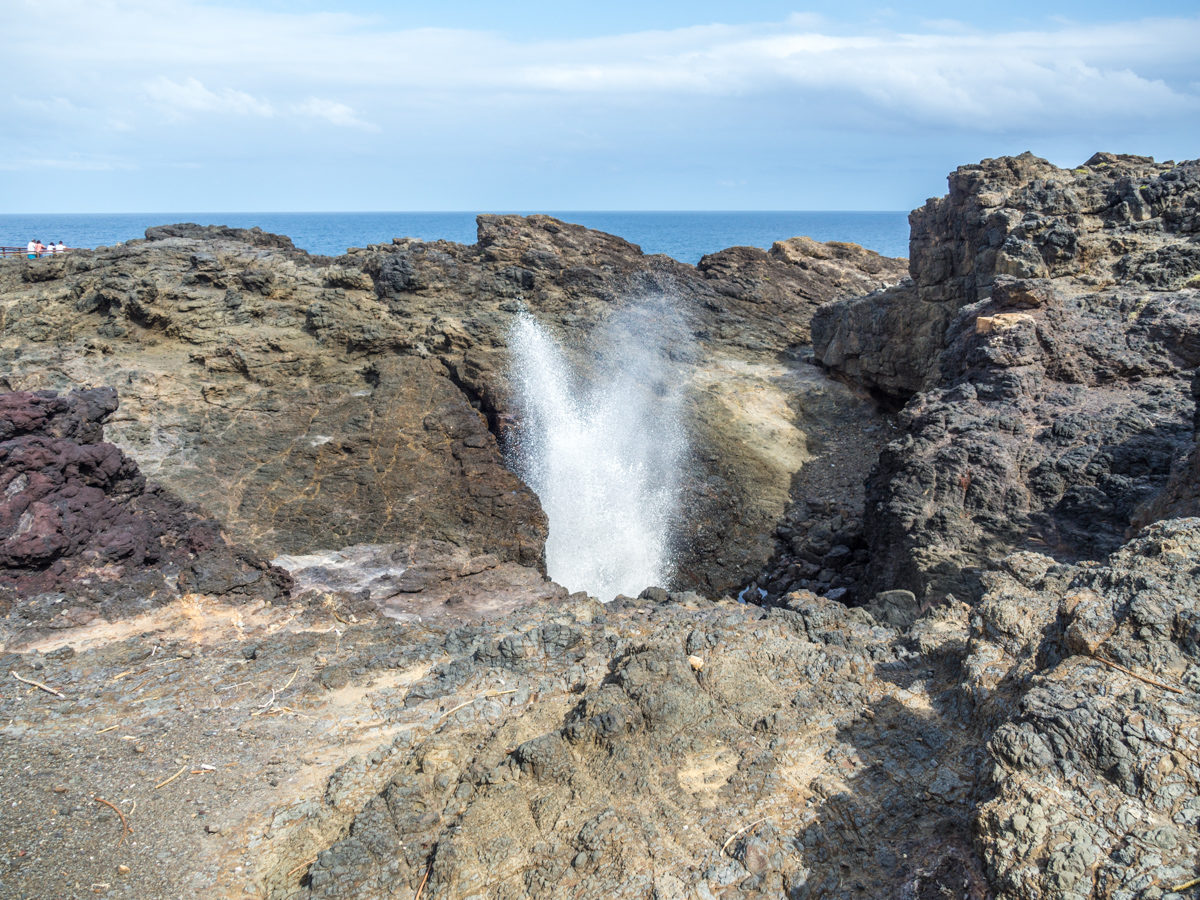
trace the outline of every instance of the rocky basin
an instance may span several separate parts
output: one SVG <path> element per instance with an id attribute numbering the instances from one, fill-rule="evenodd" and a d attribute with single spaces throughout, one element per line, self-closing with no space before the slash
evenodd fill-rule
<path id="1" fill-rule="evenodd" d="M 1181 898 L 1193 893 L 1200 866 L 1200 520 L 1195 389 L 1200 343 L 1200 167 L 1103 153 L 1068 171 L 1027 154 L 960 168 L 947 194 L 914 212 L 910 262 L 801 238 L 711 255 L 694 268 L 550 217 L 481 216 L 476 245 L 400 240 L 325 259 L 259 231 L 167 225 L 123 246 L 0 265 L 0 773 L 4 773 L 2 897 L 140 897 Z M 633 304 L 649 299 L 672 309 L 671 376 L 684 383 L 690 440 L 676 581 L 604 603 L 545 577 L 546 520 L 537 497 L 505 463 L 506 442 L 521 413 L 510 389 L 508 335 L 523 311 L 552 331 L 583 371 L 600 362 L 592 338 Z"/>

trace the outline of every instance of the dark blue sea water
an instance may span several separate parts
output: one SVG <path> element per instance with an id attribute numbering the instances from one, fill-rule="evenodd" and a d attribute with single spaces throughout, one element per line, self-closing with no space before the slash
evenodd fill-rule
<path id="1" fill-rule="evenodd" d="M 46 243 L 62 241 L 68 246 L 90 248 L 141 238 L 148 226 L 184 222 L 260 228 L 289 236 L 298 247 L 317 254 L 340 255 L 348 248 L 388 242 L 394 237 L 412 237 L 424 240 L 444 239 L 469 244 L 476 240 L 475 213 L 452 212 L 330 213 L 181 213 L 0 215 L 0 246 L 23 246 L 32 238 Z M 641 246 L 645 253 L 662 253 L 694 265 L 702 255 L 733 246 L 769 247 L 775 241 L 803 235 L 819 240 L 853 241 L 888 256 L 908 256 L 908 228 L 906 212 L 831 212 L 827 211 L 765 212 L 616 212 L 561 211 L 548 213 L 561 219 L 614 234 Z"/>

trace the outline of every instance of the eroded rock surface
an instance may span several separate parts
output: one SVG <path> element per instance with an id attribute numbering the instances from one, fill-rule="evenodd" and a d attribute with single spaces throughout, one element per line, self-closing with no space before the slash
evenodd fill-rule
<path id="1" fill-rule="evenodd" d="M 1036 553 L 1016 553 L 988 576 L 980 605 L 944 604 L 902 631 L 878 624 L 868 613 L 800 591 L 773 610 L 663 591 L 609 605 L 562 594 L 499 617 L 389 621 L 341 595 L 310 590 L 290 605 L 184 597 L 120 623 L 97 622 L 45 638 L 10 629 L 3 667 L 62 692 L 62 699 L 14 681 L 0 699 L 5 770 L 24 773 L 0 813 L 0 824 L 27 852 L 0 859 L 0 882 L 22 896 L 52 898 L 98 882 L 131 896 L 390 897 L 424 891 L 423 896 L 1054 897 L 1183 898 L 1171 890 L 1194 876 L 1200 784 L 1194 749 L 1200 717 L 1200 570 L 1200 519 L 1159 522 L 1105 563 L 1068 566 Z M 121 840 L 121 823 L 94 795 L 119 803 L 133 830 Z"/>
<path id="2" fill-rule="evenodd" d="M 546 217 L 483 216 L 475 246 L 401 239 L 333 259 L 297 252 L 286 238 L 249 230 L 165 225 L 122 247 L 0 265 L 0 296 L 4 305 L 0 357 L 9 389 L 66 388 L 80 384 L 119 385 L 123 403 L 108 432 L 150 475 L 219 518 L 232 535 L 265 555 L 330 552 L 359 544 L 447 541 L 521 565 L 539 564 L 547 526 L 536 499 L 504 466 L 497 438 L 513 423 L 507 338 L 516 313 L 526 308 L 553 330 L 585 370 L 592 358 L 591 338 L 614 314 L 646 299 L 677 309 L 683 331 L 673 350 L 693 385 L 688 403 L 695 445 L 686 488 L 690 511 L 679 545 L 679 581 L 714 592 L 734 590 L 754 577 L 773 552 L 772 530 L 785 516 L 796 470 L 814 456 L 807 434 L 832 424 L 807 419 L 793 387 L 821 381 L 821 393 L 840 392 L 843 405 L 871 406 L 848 389 L 826 385 L 795 352 L 807 341 L 807 320 L 820 302 L 877 288 L 899 277 L 904 264 L 848 245 L 788 241 L 767 252 L 742 248 L 713 256 L 700 270 L 661 256 L 647 257 L 624 240 Z"/>
<path id="3" fill-rule="evenodd" d="M 12 387 L 107 379 L 131 395 L 119 410 L 109 390 L 0 396 L 0 542 L 10 586 L 1 627 L 0 771 L 11 772 L 0 809 L 0 893 L 27 896 L 493 897 L 1090 898 L 1184 900 L 1200 857 L 1200 518 L 1173 518 L 1195 503 L 1196 289 L 1190 285 L 1197 206 L 1191 168 L 1100 155 L 1070 174 L 1030 157 L 985 162 L 953 176 L 951 196 L 914 215 L 914 278 L 904 288 L 821 311 L 812 334 L 861 335 L 842 372 L 905 408 L 893 422 L 803 361 L 812 272 L 830 291 L 876 289 L 876 262 L 850 249 L 790 240 L 765 253 L 735 247 L 692 269 L 548 217 L 484 217 L 474 247 L 401 241 L 332 260 L 307 256 L 276 235 L 171 225 L 124 249 L 0 266 L 5 328 L 0 348 Z M 697 432 L 690 584 L 718 585 L 774 554 L 756 582 L 770 608 L 656 587 L 606 605 L 545 580 L 537 567 L 545 528 L 535 498 L 502 466 L 506 322 L 524 306 L 552 324 L 585 367 L 584 338 L 637 294 L 678 295 L 691 342 L 674 359 L 691 381 Z M 138 447 L 155 476 L 176 477 L 232 522 L 230 535 L 268 548 L 293 581 L 225 542 L 198 551 L 195 537 L 221 534 L 137 473 Z M 90 612 L 49 630 L 34 612 L 59 596 Z M 890 362 L 870 357 L 898 322 L 913 345 Z M 176 590 L 199 570 L 246 574 L 234 589 L 219 579 Z M 862 508 L 858 479 L 886 443 Z M 102 443 L 104 421 L 133 452 Z M 892 589 L 853 597 L 859 583 Z M 114 584 L 133 602 L 105 600 Z"/>
<path id="4" fill-rule="evenodd" d="M 1200 609 L 1200 519 L 1158 522 L 1101 566 L 1062 567 L 1047 558 L 1027 553 L 987 579 L 988 591 L 972 629 L 964 683 L 982 714 L 1006 718 L 992 735 L 989 750 L 995 764 L 986 778 L 987 798 L 976 811 L 976 838 L 997 898 L 1177 897 L 1171 886 L 1191 883 L 1200 842 L 1200 769 L 1195 756 L 1200 702 L 1200 659 L 1194 631 Z"/>
<path id="5" fill-rule="evenodd" d="M 506 635 L 457 632 L 454 658 L 412 688 L 406 706 L 443 694 L 456 710 L 438 734 L 407 746 L 392 781 L 358 814 L 346 837 L 319 855 L 308 878 L 308 896 L 380 895 L 425 881 L 435 896 L 742 896 L 1164 897 L 1190 878 L 1199 844 L 1200 771 L 1191 752 L 1200 704 L 1200 650 L 1189 635 L 1200 604 L 1200 520 L 1158 524 L 1103 566 L 1068 567 L 1034 554 L 1017 555 L 991 576 L 980 611 L 945 607 L 900 635 L 858 611 L 800 592 L 769 613 L 677 596 L 636 606 L 571 607 Z M 512 709 L 525 698 L 530 706 L 517 718 Z"/>
<path id="6" fill-rule="evenodd" d="M 77 626 L 101 615 L 112 618 L 163 604 L 189 592 L 270 600 L 286 597 L 292 583 L 287 575 L 247 550 L 228 545 L 217 522 L 205 517 L 158 485 L 148 484 L 135 463 L 116 446 L 103 440 L 103 423 L 117 408 L 116 393 L 109 387 L 58 395 L 49 391 L 0 393 L 0 613 L 22 622 L 51 627 Z"/>
<path id="7" fill-rule="evenodd" d="M 823 308 L 812 323 L 817 356 L 874 391 L 907 403 L 897 423 L 905 436 L 886 447 L 868 488 L 865 522 L 872 590 L 908 589 L 922 602 L 981 596 L 980 572 L 1013 548 L 1042 551 L 1062 560 L 1099 559 L 1122 544 L 1135 520 L 1142 525 L 1158 514 L 1185 514 L 1189 465 L 1179 461 L 1191 445 L 1194 404 L 1189 385 L 1200 359 L 1200 163 L 1160 164 L 1146 158 L 1098 154 L 1077 170 L 1063 170 L 1027 154 L 962 167 L 950 177 L 950 194 L 912 213 L 910 285 Z M 1180 505 L 1153 506 L 1176 466 Z"/>

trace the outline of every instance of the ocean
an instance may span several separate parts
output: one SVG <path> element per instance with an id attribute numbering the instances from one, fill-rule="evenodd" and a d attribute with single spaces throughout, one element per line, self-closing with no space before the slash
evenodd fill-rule
<path id="1" fill-rule="evenodd" d="M 46 243 L 62 241 L 69 247 L 95 248 L 143 237 L 148 226 L 183 222 L 260 228 L 290 237 L 297 246 L 312 253 L 336 256 L 350 248 L 390 242 L 393 237 L 411 237 L 429 241 L 442 239 L 469 244 L 476 241 L 475 213 L 461 212 L 175 213 L 71 214 L 0 214 L 0 246 L 23 246 L 32 238 Z M 755 211 L 736 212 L 614 211 L 550 211 L 557 218 L 614 234 L 641 246 L 646 254 L 661 253 L 693 265 L 704 255 L 732 246 L 754 246 L 766 249 L 775 241 L 803 235 L 819 240 L 852 241 L 887 256 L 908 256 L 907 212 Z"/>

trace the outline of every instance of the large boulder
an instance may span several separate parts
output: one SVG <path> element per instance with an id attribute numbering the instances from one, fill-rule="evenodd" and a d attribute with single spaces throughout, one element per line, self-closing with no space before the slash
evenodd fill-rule
<path id="1" fill-rule="evenodd" d="M 1200 361 L 1200 256 L 1200 163 L 1160 164 L 1144 158 L 1098 154 L 1077 170 L 1062 170 L 1027 154 L 963 167 L 950 177 L 950 194 L 912 213 L 911 285 L 822 308 L 812 324 L 818 358 L 905 407 L 898 422 L 905 435 L 885 448 L 868 489 L 865 521 L 873 590 L 908 589 L 924 604 L 947 596 L 978 598 L 981 570 L 1012 549 L 1037 550 L 1064 560 L 1100 559 L 1124 541 L 1132 523 L 1187 509 L 1188 463 L 1178 462 L 1190 448 L 1194 402 L 1188 385 Z M 1153 504 L 1175 465 L 1178 503 Z"/>
<path id="2" fill-rule="evenodd" d="M 987 748 L 992 759 L 975 817 L 976 842 L 997 900 L 1024 898 L 1169 897 L 1195 877 L 1194 860 L 1200 849 L 1200 769 L 1193 749 L 1200 703 L 1200 646 L 1196 643 L 1200 593 L 1195 561 L 1200 555 L 1200 519 L 1180 519 L 1155 524 L 1100 566 L 1057 567 L 1048 559 L 1025 554 L 987 578 L 988 590 L 972 628 L 963 682 L 983 723 L 999 718 Z"/>

